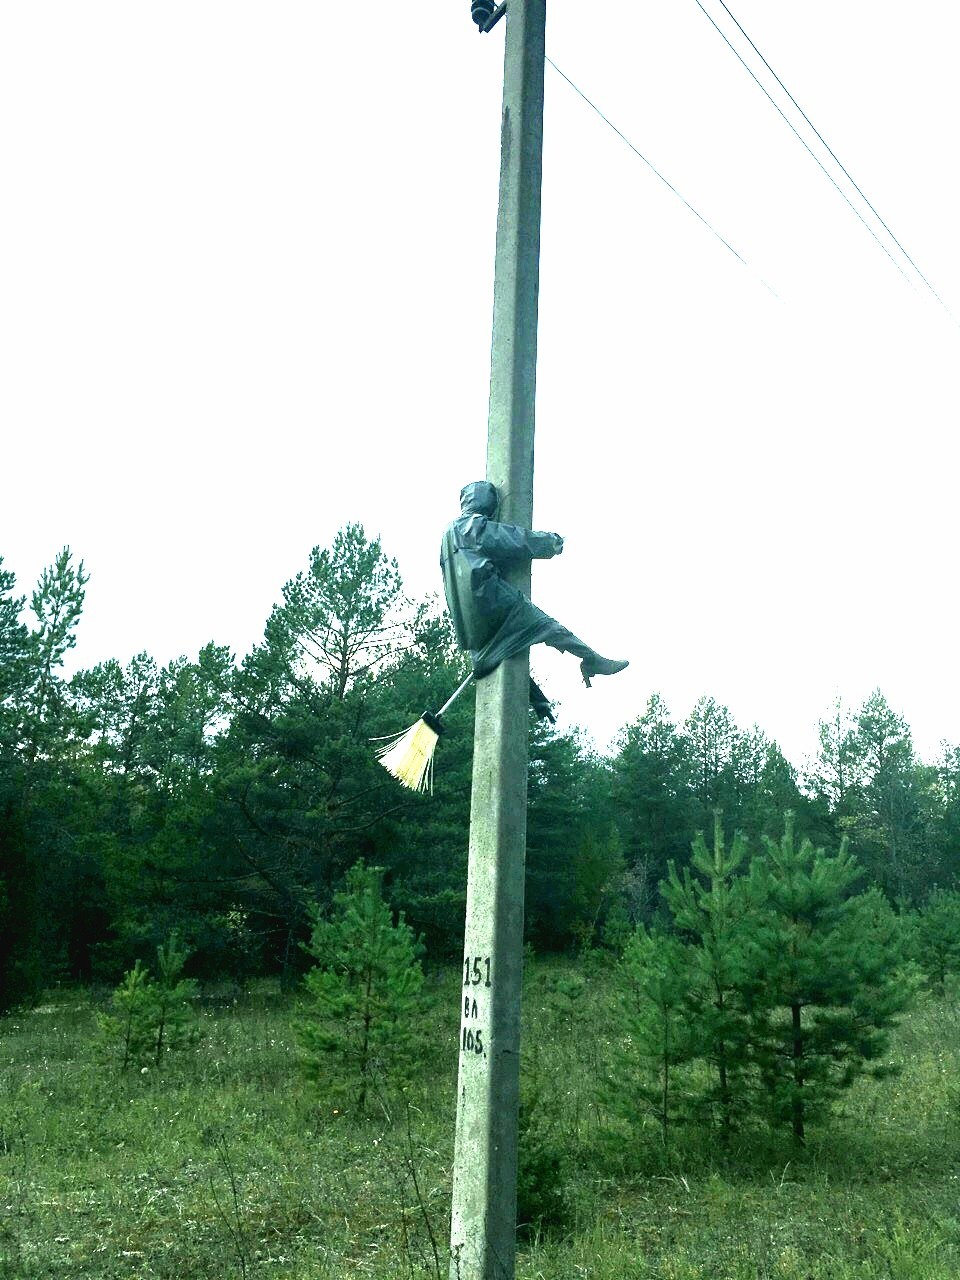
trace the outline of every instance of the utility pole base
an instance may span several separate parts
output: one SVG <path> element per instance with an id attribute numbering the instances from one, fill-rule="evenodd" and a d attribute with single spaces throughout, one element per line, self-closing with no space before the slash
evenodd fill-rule
<path id="1" fill-rule="evenodd" d="M 457 1123 L 455 1148 L 450 1280 L 513 1280 L 516 1226 L 517 1139 L 524 893 L 529 657 L 527 652 L 509 659 L 477 684 L 477 697 L 465 949 L 461 975 L 461 1012 Z"/>

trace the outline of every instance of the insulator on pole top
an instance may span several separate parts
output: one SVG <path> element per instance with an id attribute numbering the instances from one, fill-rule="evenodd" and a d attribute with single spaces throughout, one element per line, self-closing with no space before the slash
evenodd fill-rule
<path id="1" fill-rule="evenodd" d="M 471 0 L 471 17 L 478 27 L 482 29 L 492 16 L 496 7 L 494 0 Z"/>

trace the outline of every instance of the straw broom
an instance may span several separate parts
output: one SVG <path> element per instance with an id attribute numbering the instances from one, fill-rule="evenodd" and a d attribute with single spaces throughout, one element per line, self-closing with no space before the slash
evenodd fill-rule
<path id="1" fill-rule="evenodd" d="M 433 790 L 433 756 L 439 737 L 444 730 L 442 717 L 474 677 L 471 672 L 437 713 L 425 712 L 415 724 L 398 735 L 392 735 L 383 747 L 377 749 L 377 759 L 402 785 L 412 790 L 424 792 Z"/>

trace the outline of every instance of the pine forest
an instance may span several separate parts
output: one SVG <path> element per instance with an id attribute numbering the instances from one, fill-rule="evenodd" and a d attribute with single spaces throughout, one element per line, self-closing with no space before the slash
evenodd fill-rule
<path id="1" fill-rule="evenodd" d="M 82 627 L 87 568 L 65 547 L 28 593 L 0 559 L 0 1277 L 446 1277 L 458 1023 L 466 886 L 474 691 L 471 686 L 449 713 L 431 795 L 405 791 L 377 764 L 374 739 L 402 731 L 424 708 L 439 707 L 470 671 L 438 599 L 410 600 L 389 552 L 351 523 L 283 585 L 257 645 L 241 656 L 216 643 L 162 666 L 146 652 L 77 670 L 71 654 Z M 603 755 L 582 734 L 530 716 L 520 1159 L 518 1275 L 530 1280 L 608 1277 L 934 1280 L 960 1269 L 960 745 L 921 761 L 908 725 L 878 689 L 861 705 L 820 708 L 818 754 L 799 768 L 759 726 L 744 727 L 707 691 L 680 721 L 657 693 Z"/>

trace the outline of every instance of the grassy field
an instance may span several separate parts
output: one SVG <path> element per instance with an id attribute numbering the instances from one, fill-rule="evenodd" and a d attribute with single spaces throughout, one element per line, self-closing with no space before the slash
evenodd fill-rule
<path id="1" fill-rule="evenodd" d="M 96 1039 L 96 1000 L 87 993 L 51 993 L 48 1004 L 0 1022 L 0 1278 L 183 1280 L 206 1277 L 380 1278 L 445 1277 L 459 989 L 457 971 L 428 979 L 431 1009 L 422 1026 L 431 1064 L 406 1103 L 391 1098 L 360 1124 L 302 1085 L 291 1027 L 292 1003 L 269 990 L 205 999 L 200 1043 L 168 1058 L 163 1069 L 119 1073 Z M 960 1276 L 960 1012 L 952 1002 L 924 999 L 896 1032 L 894 1055 L 904 1069 L 892 1082 L 857 1084 L 828 1130 L 814 1132 L 804 1151 L 762 1135 L 726 1153 L 695 1133 L 664 1150 L 655 1124 L 614 1122 L 597 1104 L 594 1085 L 612 1051 L 602 971 L 588 977 L 571 964 L 537 961 L 529 966 L 525 1007 L 525 1207 L 546 1212 L 547 1225 L 525 1232 L 517 1269 L 522 1280 L 877 1280 L 940 1280 Z"/>

